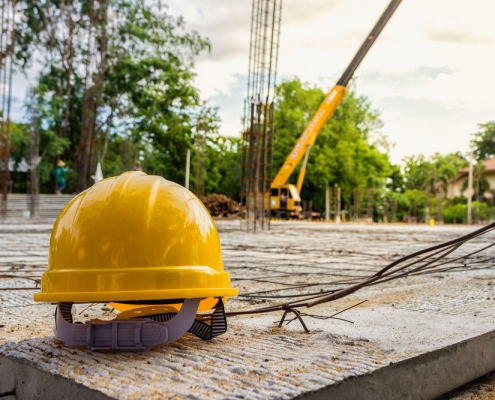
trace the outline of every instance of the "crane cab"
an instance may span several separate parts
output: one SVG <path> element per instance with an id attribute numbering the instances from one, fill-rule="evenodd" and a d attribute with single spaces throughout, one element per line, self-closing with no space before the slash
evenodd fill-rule
<path id="1" fill-rule="evenodd" d="M 290 184 L 286 184 L 276 188 L 271 187 L 270 205 L 271 213 L 271 217 L 288 219 L 293 218 L 298 218 L 301 214 L 302 209 L 300 205 L 301 201 L 299 194 L 295 185 Z"/>

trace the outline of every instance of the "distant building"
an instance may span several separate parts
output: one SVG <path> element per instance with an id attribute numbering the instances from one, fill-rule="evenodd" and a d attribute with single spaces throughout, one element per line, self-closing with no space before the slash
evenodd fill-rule
<path id="1" fill-rule="evenodd" d="M 469 171 L 469 167 L 465 167 L 459 171 L 456 177 L 449 181 L 448 190 L 448 198 L 459 197 L 465 197 L 467 190 L 463 194 L 462 189 L 464 183 L 468 178 Z M 483 172 L 486 180 L 489 184 L 491 190 L 495 189 L 495 158 L 492 158 L 484 161 L 483 162 L 486 168 Z"/>

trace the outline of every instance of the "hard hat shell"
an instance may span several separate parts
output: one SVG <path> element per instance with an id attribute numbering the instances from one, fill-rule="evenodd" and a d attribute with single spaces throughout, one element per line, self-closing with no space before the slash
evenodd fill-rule
<path id="1" fill-rule="evenodd" d="M 231 288 L 229 274 L 224 272 L 219 237 L 214 222 L 203 204 L 188 190 L 159 176 L 149 176 L 142 172 L 128 172 L 119 176 L 102 180 L 77 196 L 62 210 L 53 228 L 50 243 L 48 269 L 42 276 L 41 292 L 34 295 L 34 301 L 55 302 L 126 302 L 196 298 L 204 299 L 199 309 L 209 309 L 214 303 L 212 298 L 236 296 L 239 290 Z"/>

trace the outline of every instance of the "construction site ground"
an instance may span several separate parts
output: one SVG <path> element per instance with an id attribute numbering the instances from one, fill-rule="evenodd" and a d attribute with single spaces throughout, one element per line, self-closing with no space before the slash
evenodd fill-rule
<path id="1" fill-rule="evenodd" d="M 490 248 L 467 259 L 447 264 L 443 270 L 399 279 L 363 289 L 345 298 L 302 311 L 316 316 L 328 316 L 362 301 L 366 302 L 337 316 L 342 319 L 303 318 L 311 333 L 306 333 L 297 319 L 278 327 L 282 312 L 230 318 L 227 333 L 208 342 L 189 334 L 174 343 L 142 353 L 95 352 L 67 346 L 53 336 L 54 305 L 33 303 L 35 282 L 22 277 L 39 278 L 46 267 L 51 225 L 47 223 L 29 224 L 11 221 L 0 226 L 0 396 L 8 399 L 71 398 L 222 399 L 226 398 L 273 399 L 303 398 L 366 399 L 432 399 L 442 395 L 442 399 L 495 399 L 495 377 L 487 374 L 495 369 L 495 247 Z M 227 300 L 227 311 L 250 309 L 284 301 L 286 297 L 321 292 L 339 287 L 355 279 L 369 276 L 393 260 L 419 249 L 466 234 L 477 227 L 456 226 L 335 224 L 300 222 L 273 222 L 270 231 L 252 232 L 240 230 L 240 221 L 222 221 L 218 224 L 226 270 L 230 272 L 233 286 L 240 289 L 241 296 Z M 95 317 L 110 319 L 118 312 L 103 304 L 75 306 L 74 318 L 81 321 Z M 494 242 L 495 234 L 489 233 L 466 244 L 449 257 L 466 254 Z"/>

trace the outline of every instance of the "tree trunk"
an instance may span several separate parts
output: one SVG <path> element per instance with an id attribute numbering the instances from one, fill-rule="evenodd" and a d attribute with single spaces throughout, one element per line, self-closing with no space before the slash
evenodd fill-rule
<path id="1" fill-rule="evenodd" d="M 85 190 L 87 186 L 87 180 L 88 162 L 91 142 L 92 140 L 92 117 L 94 102 L 93 89 L 93 85 L 90 81 L 91 69 L 91 61 L 93 53 L 93 40 L 94 0 L 90 0 L 90 5 L 87 52 L 86 65 L 85 88 L 83 98 L 83 105 L 81 121 L 81 132 L 79 144 L 78 159 L 78 174 L 77 191 L 81 192 Z"/>
<path id="2" fill-rule="evenodd" d="M 66 103 L 64 119 L 63 124 L 62 137 L 66 137 L 68 128 L 68 121 L 70 113 L 71 95 L 72 87 L 71 82 L 71 78 L 73 70 L 74 47 L 73 44 L 73 34 L 74 26 L 72 18 L 72 4 L 69 2 L 67 9 L 67 15 L 69 36 L 68 41 L 68 55 L 67 62 L 68 66 L 67 77 Z"/>

